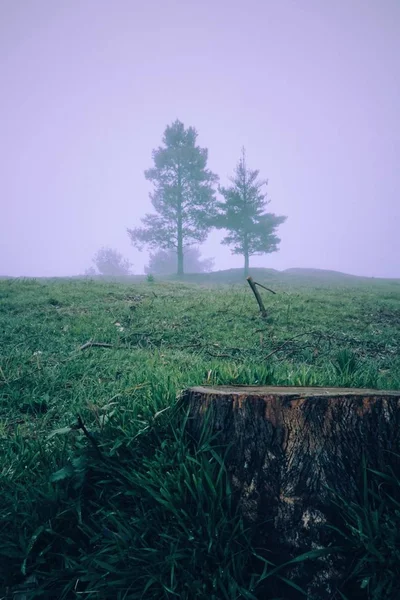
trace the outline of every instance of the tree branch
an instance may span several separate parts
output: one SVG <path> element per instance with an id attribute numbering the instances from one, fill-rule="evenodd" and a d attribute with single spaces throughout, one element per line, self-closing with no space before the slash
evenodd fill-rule
<path id="1" fill-rule="evenodd" d="M 254 282 L 254 284 L 259 286 L 260 287 L 261 287 L 266 290 L 274 294 L 275 294 L 277 293 L 273 290 L 269 288 L 268 288 L 261 284 L 257 282 Z"/>
<path id="2" fill-rule="evenodd" d="M 113 345 L 109 343 L 101 342 L 95 342 L 91 340 L 88 341 L 79 348 L 81 351 L 91 347 L 96 347 L 113 348 Z"/>

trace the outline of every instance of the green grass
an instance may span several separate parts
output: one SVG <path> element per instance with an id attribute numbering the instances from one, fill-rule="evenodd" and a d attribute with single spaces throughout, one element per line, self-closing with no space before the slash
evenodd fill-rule
<path id="1" fill-rule="evenodd" d="M 303 597 L 275 566 L 286 559 L 274 547 L 259 547 L 256 534 L 237 514 L 217 440 L 205 439 L 195 446 L 186 433 L 184 412 L 177 407 L 176 397 L 184 387 L 201 384 L 314 385 L 400 389 L 400 283 L 348 279 L 329 285 L 314 278 L 301 281 L 287 277 L 259 281 L 277 290 L 277 295 L 262 292 L 269 317 L 262 320 L 248 284 L 215 286 L 173 282 L 107 283 L 80 281 L 0 280 L 0 592 L 35 577 L 35 597 L 56 598 L 292 598 Z M 362 565 L 372 534 L 356 537 L 361 525 L 376 509 L 389 528 L 399 523 L 397 500 L 383 501 L 371 483 L 371 501 L 360 517 L 357 507 L 340 506 L 345 517 L 340 542 L 360 557 L 342 594 L 356 586 L 361 598 L 378 598 L 376 590 L 384 585 L 381 597 L 395 598 L 391 586 L 400 573 L 396 562 L 387 581 L 378 576 L 367 580 Z M 79 349 L 90 340 L 112 345 Z M 91 437 L 76 426 L 79 414 Z M 386 536 L 376 544 L 385 555 Z"/>

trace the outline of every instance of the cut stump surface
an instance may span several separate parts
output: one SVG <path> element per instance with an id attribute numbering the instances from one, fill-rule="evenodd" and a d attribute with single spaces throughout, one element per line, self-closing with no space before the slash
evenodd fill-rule
<path id="1" fill-rule="evenodd" d="M 380 470 L 397 461 L 395 454 L 400 452 L 400 391 L 387 391 L 363 389 L 328 388 L 225 386 L 191 388 L 185 391 L 182 398 L 189 411 L 188 429 L 195 438 L 199 437 L 206 421 L 213 432 L 218 432 L 221 444 L 229 446 L 226 462 L 233 486 L 239 497 L 242 511 L 247 520 L 260 522 L 273 517 L 276 528 L 285 544 L 302 551 L 321 545 L 320 527 L 329 520 L 328 514 L 332 493 L 340 494 L 348 501 L 359 499 L 363 455 L 369 467 Z"/>

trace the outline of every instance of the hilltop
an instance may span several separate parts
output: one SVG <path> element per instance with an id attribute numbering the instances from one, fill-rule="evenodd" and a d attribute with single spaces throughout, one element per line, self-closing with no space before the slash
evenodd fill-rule
<path id="1" fill-rule="evenodd" d="M 273 282 L 285 284 L 319 285 L 334 284 L 342 285 L 355 284 L 362 282 L 371 283 L 375 281 L 400 281 L 400 279 L 393 279 L 377 278 L 353 275 L 337 271 L 311 268 L 292 268 L 281 271 L 275 269 L 263 268 L 251 268 L 250 275 L 256 280 Z M 231 284 L 243 282 L 245 279 L 242 268 L 230 269 L 210 272 L 208 273 L 186 274 L 183 280 L 198 283 L 222 283 Z M 174 280 L 178 278 L 174 275 L 162 277 L 156 277 L 156 279 L 163 279 Z"/>
<path id="2" fill-rule="evenodd" d="M 291 268 L 281 271 L 270 268 L 251 268 L 249 274 L 256 280 L 274 282 L 283 284 L 318 285 L 334 284 L 341 285 L 350 284 L 380 282 L 390 281 L 400 283 L 400 279 L 392 278 L 369 277 L 354 275 L 333 270 L 313 268 Z M 233 268 L 231 269 L 221 270 L 203 273 L 188 273 L 184 275 L 183 279 L 179 279 L 176 274 L 164 275 L 154 275 L 157 281 L 180 281 L 203 284 L 233 284 L 245 281 L 245 277 L 242 268 Z M 96 275 L 89 277 L 95 280 L 106 281 L 139 283 L 145 281 L 147 276 L 143 274 L 136 275 L 112 277 Z M 5 279 L 21 279 L 60 280 L 72 280 L 88 278 L 82 275 L 66 277 L 39 277 L 33 278 L 0 276 L 0 280 Z"/>

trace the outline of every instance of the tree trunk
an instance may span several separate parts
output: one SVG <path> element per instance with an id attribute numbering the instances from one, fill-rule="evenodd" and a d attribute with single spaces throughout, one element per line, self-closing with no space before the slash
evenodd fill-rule
<path id="1" fill-rule="evenodd" d="M 177 259 L 177 275 L 181 278 L 184 274 L 184 260 L 183 249 L 182 244 L 178 244 Z"/>
<path id="2" fill-rule="evenodd" d="M 178 194 L 177 217 L 177 273 L 178 277 L 183 277 L 184 271 L 184 264 L 183 241 L 183 212 L 182 191 L 182 187 L 181 168 L 179 165 L 178 170 Z"/>
<path id="3" fill-rule="evenodd" d="M 194 437 L 198 438 L 204 425 L 204 418 L 207 413 L 209 426 L 213 432 L 218 432 L 221 445 L 231 444 L 226 460 L 233 488 L 237 492 L 242 513 L 250 521 L 260 523 L 273 517 L 275 539 L 294 555 L 324 545 L 327 539 L 322 526 L 329 521 L 333 491 L 350 501 L 359 498 L 363 454 L 369 467 L 379 470 L 385 469 L 389 460 L 399 468 L 399 461 L 393 453 L 400 451 L 400 392 L 336 388 L 257 387 L 243 386 L 232 387 L 219 386 L 190 388 L 181 397 L 189 410 L 188 428 Z M 341 575 L 326 564 L 308 585 L 309 598 L 326 598 L 332 582 Z"/>
<path id="4" fill-rule="evenodd" d="M 249 274 L 249 256 L 248 252 L 245 252 L 244 257 L 245 258 L 244 271 L 245 276 L 246 278 Z"/>
<path id="5" fill-rule="evenodd" d="M 181 211 L 178 212 L 177 243 L 177 276 L 182 277 L 184 273 L 184 264 L 183 243 L 182 218 Z"/>

